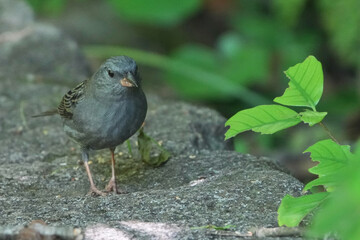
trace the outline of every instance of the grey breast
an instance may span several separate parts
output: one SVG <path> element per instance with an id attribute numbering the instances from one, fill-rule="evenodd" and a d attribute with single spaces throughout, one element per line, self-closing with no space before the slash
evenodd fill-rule
<path id="1" fill-rule="evenodd" d="M 66 133 L 83 147 L 95 150 L 100 149 L 114 147 L 122 143 L 134 134 L 139 129 L 145 118 L 147 109 L 147 102 L 144 94 L 140 88 L 138 93 L 129 96 L 125 96 L 119 100 L 115 101 L 100 101 L 94 98 L 87 98 L 77 104 L 72 120 L 64 120 L 64 129 Z"/>

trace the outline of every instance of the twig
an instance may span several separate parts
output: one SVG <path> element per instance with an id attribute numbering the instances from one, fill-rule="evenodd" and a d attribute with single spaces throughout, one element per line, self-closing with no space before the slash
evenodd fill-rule
<path id="1" fill-rule="evenodd" d="M 244 232 L 232 231 L 218 230 L 214 231 L 212 230 L 208 232 L 210 235 L 219 236 L 226 236 L 237 237 L 241 238 L 250 237 L 254 236 L 252 232 Z"/>
<path id="2" fill-rule="evenodd" d="M 304 228 L 296 227 L 288 228 L 290 227 L 278 227 L 274 228 L 260 228 L 255 230 L 254 232 L 254 236 L 259 237 L 275 237 L 294 236 L 303 236 L 304 234 Z"/>
<path id="3" fill-rule="evenodd" d="M 323 126 L 322 127 L 327 133 L 332 140 L 338 144 L 339 144 L 339 143 L 336 139 L 332 134 L 330 131 L 323 122 L 318 123 L 321 125 L 319 126 Z"/>
<path id="4" fill-rule="evenodd" d="M 262 228 L 254 229 L 248 232 L 242 232 L 234 231 L 236 232 L 228 231 L 219 231 L 221 230 L 209 232 L 211 233 L 208 233 L 212 235 L 223 236 L 229 236 L 242 238 L 249 237 L 256 237 L 260 238 L 273 237 L 297 236 L 303 236 L 304 234 L 304 229 L 299 227 L 290 228 L 286 227 L 277 227 L 275 228 Z"/>

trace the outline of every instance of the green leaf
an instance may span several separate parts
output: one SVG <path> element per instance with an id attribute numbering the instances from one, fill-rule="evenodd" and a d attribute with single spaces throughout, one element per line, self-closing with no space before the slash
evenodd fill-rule
<path id="1" fill-rule="evenodd" d="M 302 117 L 299 118 L 305 123 L 309 124 L 309 126 L 312 126 L 322 121 L 323 119 L 327 114 L 327 112 L 317 112 L 309 110 L 304 111 L 306 112 L 302 112 L 298 114 Z"/>
<path id="2" fill-rule="evenodd" d="M 331 188 L 336 186 L 338 184 L 337 177 L 336 177 L 340 169 L 347 165 L 349 161 L 353 158 L 353 154 L 350 151 L 350 146 L 346 145 L 340 145 L 329 139 L 320 141 L 309 147 L 305 152 L 311 152 L 311 160 L 320 162 L 314 167 L 309 169 L 309 173 L 310 172 L 319 176 L 319 178 L 314 180 L 310 182 L 305 186 L 304 190 L 307 190 L 314 186 L 323 185 L 327 188 Z"/>
<path id="3" fill-rule="evenodd" d="M 142 161 L 147 162 L 151 161 L 150 160 L 150 152 L 152 147 L 152 143 L 150 137 L 146 135 L 143 131 L 143 129 L 142 127 L 139 131 L 138 140 L 138 147 L 141 157 Z"/>
<path id="4" fill-rule="evenodd" d="M 332 192 L 334 189 L 333 185 L 334 187 L 338 182 L 338 178 L 336 174 L 332 175 L 328 175 L 317 178 L 311 181 L 305 185 L 304 190 L 305 191 L 310 190 L 314 187 L 319 186 L 325 186 L 326 184 L 326 189 L 328 192 Z"/>
<path id="5" fill-rule="evenodd" d="M 283 95 L 274 99 L 275 102 L 285 105 L 294 106 L 303 106 L 312 108 L 315 112 L 315 107 L 319 101 L 321 97 L 323 90 L 323 73 L 322 69 L 321 64 L 314 56 L 308 56 L 304 62 L 297 64 L 285 71 L 286 76 L 290 79 L 289 86 L 285 91 Z"/>
<path id="6" fill-rule="evenodd" d="M 121 17 L 134 22 L 146 24 L 150 24 L 166 26 L 173 26 L 180 23 L 180 22 L 193 14 L 200 9 L 202 1 L 200 0 L 182 0 L 180 4 L 177 0 L 145 0 L 147 1 L 139 0 L 108 0 L 115 8 L 118 12 L 120 17 Z"/>
<path id="7" fill-rule="evenodd" d="M 330 194 L 326 192 L 321 192 L 323 193 L 319 193 L 308 195 L 302 196 L 297 198 L 287 195 L 283 198 L 278 210 L 278 222 L 279 226 L 285 225 L 288 227 L 293 227 L 298 225 L 305 216 L 321 204 L 327 197 Z"/>
<path id="8" fill-rule="evenodd" d="M 228 120 L 225 124 L 225 126 L 231 126 L 228 130 L 225 135 L 225 139 L 228 139 L 240 133 L 245 131 L 250 130 L 264 134 L 271 134 L 286 128 L 293 126 L 297 124 L 301 121 L 298 116 L 297 112 L 294 111 L 286 107 L 278 105 L 261 105 L 256 107 L 240 111 Z"/>
<path id="9" fill-rule="evenodd" d="M 331 193 L 327 201 L 317 213 L 313 220 L 309 230 L 307 234 L 311 237 L 322 237 L 331 232 L 336 234 L 338 239 L 349 240 L 360 239 L 360 220 L 359 216 L 360 208 L 359 201 L 360 203 L 360 176 L 359 172 L 360 168 L 360 159 L 354 159 L 355 161 L 349 162 L 349 165 L 344 168 L 337 181 L 341 184 L 337 190 Z"/>
<path id="10" fill-rule="evenodd" d="M 144 132 L 142 127 L 139 131 L 138 140 L 138 148 L 143 162 L 154 167 L 157 167 L 165 163 L 171 156 L 171 154 L 166 150 L 159 145 L 156 141 L 146 134 Z M 154 154 L 150 154 L 156 150 L 161 152 Z M 154 145 L 155 143 L 155 148 L 153 147 Z"/>
<path id="11" fill-rule="evenodd" d="M 234 149 L 236 152 L 243 153 L 248 153 L 249 151 L 249 142 L 246 138 L 246 140 L 239 137 L 235 138 L 234 139 Z"/>
<path id="12" fill-rule="evenodd" d="M 355 151 L 354 149 L 354 159 L 358 159 L 359 162 L 360 160 L 360 136 L 359 139 L 355 142 L 354 147 Z"/>

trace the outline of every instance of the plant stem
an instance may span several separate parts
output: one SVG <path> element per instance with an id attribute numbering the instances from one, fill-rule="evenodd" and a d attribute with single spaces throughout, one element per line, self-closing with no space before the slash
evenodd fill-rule
<path id="1" fill-rule="evenodd" d="M 24 109 L 26 105 L 26 102 L 25 101 L 21 101 L 20 104 L 20 116 L 22 120 L 23 124 L 25 128 L 25 129 L 29 130 L 29 129 L 26 119 L 24 112 Z"/>
<path id="2" fill-rule="evenodd" d="M 227 236 L 241 238 L 246 238 L 251 237 L 260 238 L 281 237 L 305 236 L 305 229 L 300 227 L 277 227 L 273 228 L 263 228 L 253 229 L 248 232 L 229 231 L 219 230 L 215 231 L 211 230 L 206 233 L 215 236 Z"/>
<path id="3" fill-rule="evenodd" d="M 332 140 L 338 144 L 339 144 L 339 143 L 336 139 L 332 134 L 330 131 L 323 122 L 318 123 L 321 125 L 319 126 L 323 126 L 322 127 L 327 133 Z"/>
<path id="4" fill-rule="evenodd" d="M 126 141 L 129 153 L 132 159 L 133 158 L 134 158 L 132 151 L 132 149 L 131 144 L 129 140 Z"/>

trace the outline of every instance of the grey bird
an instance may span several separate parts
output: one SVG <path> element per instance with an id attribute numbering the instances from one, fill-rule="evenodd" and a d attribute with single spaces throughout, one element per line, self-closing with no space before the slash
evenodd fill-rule
<path id="1" fill-rule="evenodd" d="M 141 81 L 136 63 L 132 58 L 125 56 L 117 56 L 106 60 L 89 80 L 84 81 L 65 94 L 56 110 L 45 112 L 33 117 L 45 116 L 59 114 L 62 118 L 65 133 L 81 146 L 82 156 L 90 184 L 90 192 L 99 195 L 107 194 L 97 189 L 94 183 L 88 162 L 89 158 L 89 151 L 109 148 L 111 153 L 112 176 L 105 190 L 107 192 L 112 192 L 119 193 L 116 185 L 115 162 L 114 154 L 115 148 L 136 133 L 143 123 L 145 119 L 147 111 L 147 102 L 146 97 L 141 87 Z"/>

